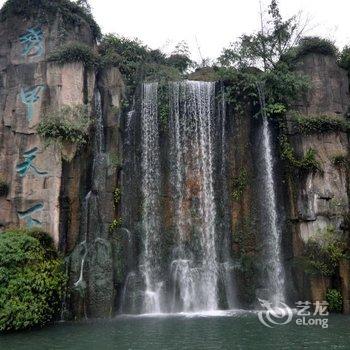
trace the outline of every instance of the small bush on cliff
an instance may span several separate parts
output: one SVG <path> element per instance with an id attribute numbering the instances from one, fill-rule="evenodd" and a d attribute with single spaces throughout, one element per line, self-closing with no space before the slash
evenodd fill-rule
<path id="1" fill-rule="evenodd" d="M 94 36 L 97 39 L 101 38 L 101 32 L 100 28 L 94 19 L 90 11 L 86 6 L 82 6 L 81 2 L 75 2 L 68 0 L 8 0 L 3 6 L 0 11 L 0 22 L 4 21 L 14 16 L 18 16 L 27 19 L 34 19 L 43 24 L 51 24 L 58 14 L 62 16 L 64 24 L 68 26 L 77 26 L 81 24 L 81 21 L 85 21 L 89 25 Z"/>
<path id="2" fill-rule="evenodd" d="M 45 115 L 39 125 L 37 131 L 40 136 L 46 140 L 48 144 L 53 143 L 57 143 L 61 146 L 65 143 L 76 144 L 74 145 L 81 146 L 87 142 L 91 120 L 88 114 L 87 107 L 83 105 L 77 105 L 75 106 L 65 106 L 54 112 Z"/>
<path id="3" fill-rule="evenodd" d="M 339 291 L 335 289 L 329 289 L 326 294 L 326 301 L 328 302 L 329 306 L 328 305 L 328 310 L 332 312 L 342 312 L 343 306 L 343 299 L 340 291 Z"/>
<path id="4" fill-rule="evenodd" d="M 130 95 L 133 94 L 138 83 L 143 80 L 149 81 L 180 80 L 181 76 L 191 63 L 188 55 L 182 51 L 174 51 L 173 55 L 168 58 L 166 55 L 159 50 L 152 50 L 137 39 L 130 39 L 125 37 L 109 34 L 104 36 L 99 46 L 99 51 L 101 59 L 101 66 L 113 66 L 118 67 L 122 74 L 130 91 Z"/>
<path id="5" fill-rule="evenodd" d="M 53 246 L 52 241 L 46 234 L 38 231 L 14 230 L 10 230 L 0 234 L 0 331 L 11 331 L 29 328 L 37 326 L 41 327 L 53 320 L 59 311 L 62 294 L 66 279 L 63 270 L 63 261 L 59 259 Z"/>
<path id="6" fill-rule="evenodd" d="M 238 201 L 241 199 L 248 184 L 248 174 L 246 170 L 247 169 L 242 168 L 241 170 L 240 168 L 239 174 L 233 179 L 232 186 L 232 196 L 234 201 Z"/>
<path id="7" fill-rule="evenodd" d="M 325 276 L 332 276 L 335 272 L 340 260 L 345 257 L 346 246 L 339 233 L 335 229 L 334 227 L 328 227 L 323 230 L 318 231 L 315 236 L 308 241 L 305 247 L 305 257 L 304 266 L 307 273 L 314 274 L 319 274 Z"/>
<path id="8" fill-rule="evenodd" d="M 337 57 L 338 51 L 336 47 L 333 42 L 327 39 L 319 37 L 313 36 L 315 37 L 305 37 L 301 39 L 299 45 L 296 50 L 296 58 L 302 57 L 312 53 L 333 56 Z"/>
<path id="9" fill-rule="evenodd" d="M 8 184 L 4 178 L 0 175 L 0 197 L 2 197 L 7 196 L 9 189 L 9 188 Z"/>
<path id="10" fill-rule="evenodd" d="M 122 224 L 122 220 L 121 218 L 117 218 L 116 220 L 115 218 L 109 226 L 109 232 L 111 233 L 115 231 L 119 228 L 120 228 Z"/>
<path id="11" fill-rule="evenodd" d="M 337 154 L 336 154 L 331 157 L 332 163 L 335 167 L 341 169 L 341 168 L 345 169 L 349 169 L 350 164 L 349 163 L 348 157 L 345 154 L 339 153 Z"/>
<path id="12" fill-rule="evenodd" d="M 318 172 L 322 173 L 322 168 L 320 162 L 316 158 L 316 150 L 310 148 L 306 151 L 305 155 L 301 158 L 297 158 L 294 149 L 290 143 L 286 135 L 282 132 L 280 136 L 280 143 L 281 155 L 282 159 L 286 161 L 288 166 L 292 169 L 299 171 L 301 173 Z"/>
<path id="13" fill-rule="evenodd" d="M 137 39 L 130 39 L 123 37 L 110 34 L 104 36 L 99 46 L 99 51 L 101 58 L 101 64 L 104 66 L 115 66 L 119 68 L 125 79 L 129 87 L 133 88 L 137 85 L 138 79 L 138 75 L 140 72 L 140 65 L 142 64 L 154 62 L 158 64 L 161 64 L 165 62 L 165 56 L 158 50 L 151 50 L 140 41 Z"/>
<path id="14" fill-rule="evenodd" d="M 98 56 L 94 52 L 91 47 L 85 44 L 81 43 L 69 43 L 58 50 L 52 53 L 48 59 L 49 61 L 53 61 L 57 62 L 62 65 L 68 63 L 80 62 L 84 64 L 84 66 L 90 68 L 98 64 Z"/>
<path id="15" fill-rule="evenodd" d="M 339 60 L 338 62 L 340 66 L 349 72 L 350 72 L 350 46 L 345 46 L 340 55 Z"/>
<path id="16" fill-rule="evenodd" d="M 350 123 L 341 117 L 333 116 L 303 116 L 299 114 L 294 114 L 292 119 L 298 131 L 303 134 L 308 134 L 321 133 L 342 131 L 343 132 L 350 132 Z"/>

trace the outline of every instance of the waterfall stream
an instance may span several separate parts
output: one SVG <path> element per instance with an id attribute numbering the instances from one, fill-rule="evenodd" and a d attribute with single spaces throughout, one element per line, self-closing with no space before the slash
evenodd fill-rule
<path id="1" fill-rule="evenodd" d="M 216 211 L 213 186 L 213 130 L 211 125 L 214 113 L 214 98 L 215 84 L 202 82 L 172 83 L 170 104 L 171 142 L 173 161 L 173 181 L 175 208 L 176 243 L 173 253 L 173 259 L 171 263 L 171 273 L 173 285 L 173 292 L 172 311 L 189 311 L 216 310 L 218 306 L 217 286 L 218 278 L 218 264 L 215 243 L 216 232 L 215 227 Z M 199 243 L 191 248 L 193 238 Z M 178 295 L 176 299 L 176 290 Z"/>
<path id="2" fill-rule="evenodd" d="M 225 308 L 233 306 L 230 269 L 229 253 L 221 253 L 228 248 L 228 239 L 220 245 L 217 226 L 217 206 L 214 185 L 214 167 L 215 157 L 222 161 L 223 154 L 214 155 L 216 142 L 226 142 L 224 137 L 221 141 L 215 139 L 216 128 L 224 128 L 224 115 L 218 123 L 215 118 L 215 83 L 205 82 L 184 81 L 169 84 L 169 112 L 167 122 L 167 148 L 161 148 L 162 131 L 158 113 L 158 83 L 145 83 L 142 87 L 142 99 L 140 111 L 140 121 L 141 133 L 140 148 L 142 208 L 141 219 L 142 242 L 138 270 L 129 269 L 122 295 L 121 310 L 129 310 L 136 313 L 191 312 L 213 311 L 220 309 L 219 284 L 223 285 L 226 290 L 223 304 Z M 164 228 L 164 192 L 166 187 L 169 191 L 170 201 L 169 205 L 171 225 L 169 230 Z M 140 305 L 135 311 L 138 295 L 142 295 Z M 130 125 L 128 120 L 127 125 L 127 138 L 130 133 Z M 165 241 L 170 238 L 169 247 L 165 247 Z M 229 229 L 226 225 L 225 234 L 230 235 Z M 221 153 L 225 152 L 225 146 L 221 145 Z M 127 139 L 125 143 L 126 148 L 131 141 Z"/>
<path id="3" fill-rule="evenodd" d="M 106 186 L 106 173 L 108 165 L 107 158 L 107 154 L 105 153 L 104 126 L 101 97 L 100 91 L 96 89 L 94 95 L 94 107 L 95 118 L 94 122 L 95 132 L 93 147 L 92 158 L 91 181 L 87 189 L 87 193 L 82 201 L 81 210 L 81 221 L 79 236 L 79 242 L 70 256 L 72 268 L 76 277 L 72 284 L 82 301 L 85 317 L 97 317 L 105 313 L 105 310 L 109 308 L 109 304 L 113 298 L 112 285 L 113 276 L 110 267 L 112 264 L 112 250 L 111 245 L 108 239 L 108 231 L 103 223 L 101 202 Z M 89 295 L 89 299 L 81 296 Z"/>
<path id="4" fill-rule="evenodd" d="M 266 246 L 266 262 L 268 280 L 266 282 L 266 287 L 269 299 L 276 307 L 281 302 L 285 302 L 285 279 L 281 253 L 281 230 L 279 226 L 276 196 L 276 185 L 274 179 L 273 159 L 271 133 L 267 115 L 266 116 L 264 87 L 261 83 L 258 88 L 260 102 L 263 122 L 262 129 L 263 140 L 262 145 L 262 152 L 263 170 L 264 174 L 262 183 L 266 203 L 264 207 L 264 214 L 266 215 L 265 230 L 266 228 L 264 242 Z"/>
<path id="5" fill-rule="evenodd" d="M 143 84 L 141 118 L 142 160 L 141 164 L 142 172 L 142 193 L 143 197 L 142 216 L 142 225 L 144 236 L 144 247 L 143 254 L 141 258 L 141 271 L 144 278 L 145 288 L 143 302 L 143 312 L 148 313 L 157 313 L 161 312 L 160 303 L 160 294 L 163 283 L 160 279 L 160 272 L 161 266 L 160 255 L 157 249 L 161 239 L 160 230 L 160 209 L 159 197 L 161 192 L 160 185 L 160 160 L 159 141 L 157 97 L 158 83 Z"/>
<path id="6" fill-rule="evenodd" d="M 165 99 L 163 89 L 161 94 L 158 83 L 143 83 L 141 91 L 141 102 L 127 115 L 124 145 L 126 160 L 124 164 L 126 192 L 123 201 L 123 213 L 128 234 L 128 248 L 127 270 L 121 294 L 121 310 L 125 313 L 150 313 L 211 312 L 222 309 L 233 309 L 237 307 L 236 294 L 236 274 L 240 266 L 238 261 L 232 259 L 232 229 L 229 190 L 232 159 L 229 154 L 233 146 L 233 124 L 227 115 L 224 88 L 213 82 L 184 81 L 169 83 Z M 263 293 L 274 305 L 285 300 L 285 282 L 281 251 L 281 231 L 277 203 L 276 185 L 274 175 L 272 135 L 264 107 L 264 89 L 259 85 L 259 91 L 263 115 L 261 129 L 262 141 L 258 150 L 259 214 L 262 218 L 264 269 Z M 165 110 L 168 114 L 160 119 L 160 113 Z"/>

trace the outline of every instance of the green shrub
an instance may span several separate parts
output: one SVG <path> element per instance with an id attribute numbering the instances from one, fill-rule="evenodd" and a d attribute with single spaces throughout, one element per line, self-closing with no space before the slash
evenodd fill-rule
<path id="1" fill-rule="evenodd" d="M 272 103 L 267 105 L 265 108 L 266 115 L 269 117 L 273 117 L 274 118 L 282 116 L 287 112 L 287 109 L 285 105 L 277 102 L 278 103 Z"/>
<path id="2" fill-rule="evenodd" d="M 30 328 L 36 326 L 43 326 L 54 319 L 58 312 L 61 305 L 61 298 L 65 286 L 66 278 L 63 272 L 63 261 L 58 258 L 51 241 L 47 238 L 44 238 L 44 234 L 39 232 L 22 230 L 11 230 L 0 234 L 0 331 L 9 331 Z"/>
<path id="3" fill-rule="evenodd" d="M 198 68 L 193 72 L 192 72 L 186 76 L 188 80 L 201 81 L 206 81 L 206 82 L 210 81 L 214 82 L 220 80 L 220 77 L 218 71 L 220 70 L 216 67 L 206 67 L 202 68 Z"/>
<path id="4" fill-rule="evenodd" d="M 170 81 L 176 81 L 181 80 L 182 77 L 181 74 L 176 68 L 164 65 L 157 64 L 151 63 L 147 63 L 149 64 L 144 64 L 142 68 L 143 71 L 144 81 L 148 82 L 152 82 L 156 81 L 160 83 L 160 84 L 169 82 Z"/>
<path id="5" fill-rule="evenodd" d="M 158 82 L 179 80 L 181 77 L 181 72 L 171 60 L 167 59 L 165 55 L 160 50 L 152 50 L 137 39 L 130 39 L 125 37 L 109 34 L 104 36 L 99 46 L 99 51 L 101 59 L 101 66 L 113 66 L 118 67 L 122 74 L 132 95 L 137 85 L 141 80 L 150 81 L 160 81 Z"/>
<path id="6" fill-rule="evenodd" d="M 343 154 L 339 153 L 332 156 L 331 160 L 333 165 L 338 168 L 343 168 L 348 169 L 349 167 L 349 161 L 347 156 Z"/>
<path id="7" fill-rule="evenodd" d="M 336 47 L 333 42 L 327 39 L 318 37 L 316 36 L 312 36 L 314 37 L 305 37 L 301 39 L 298 47 L 296 50 L 296 54 L 297 58 L 305 56 L 311 53 L 313 53 L 331 56 L 337 56 L 338 52 L 338 51 Z"/>
<path id="8" fill-rule="evenodd" d="M 66 142 L 80 146 L 86 143 L 89 133 L 89 129 L 91 122 L 87 112 L 87 107 L 83 105 L 77 105 L 75 106 L 65 106 L 52 113 L 44 115 L 43 119 L 39 124 L 37 131 L 39 135 L 45 139 L 49 143 L 58 143 L 61 147 Z"/>
<path id="9" fill-rule="evenodd" d="M 111 233 L 118 229 L 120 226 L 121 228 L 122 223 L 122 219 L 120 218 L 116 219 L 114 219 L 112 223 L 109 226 L 109 232 Z"/>
<path id="10" fill-rule="evenodd" d="M 171 55 L 167 58 L 167 63 L 169 66 L 173 66 L 175 68 L 180 72 L 183 73 L 191 66 L 192 62 L 190 58 L 185 54 L 180 54 L 176 53 Z"/>
<path id="11" fill-rule="evenodd" d="M 80 62 L 84 64 L 84 66 L 90 68 L 98 64 L 98 56 L 94 53 L 92 48 L 86 44 L 80 43 L 70 43 L 65 45 L 58 50 L 52 53 L 48 59 L 49 61 L 53 61 L 57 62 L 62 65 L 68 63 Z"/>
<path id="12" fill-rule="evenodd" d="M 51 24 L 59 13 L 63 19 L 64 24 L 71 27 L 80 25 L 82 21 L 85 21 L 90 27 L 94 37 L 97 39 L 101 39 L 101 32 L 100 28 L 89 11 L 83 6 L 81 6 L 76 3 L 69 0 L 7 0 L 0 11 L 0 21 L 2 22 L 13 16 L 18 16 L 27 19 L 36 19 L 39 23 L 46 24 Z"/>
<path id="13" fill-rule="evenodd" d="M 327 133 L 325 132 L 336 132 L 341 131 L 346 132 L 350 131 L 350 123 L 341 117 L 333 116 L 303 116 L 299 114 L 293 114 L 293 121 L 298 131 L 302 134 Z"/>
<path id="14" fill-rule="evenodd" d="M 301 172 L 301 173 L 318 172 L 322 173 L 323 171 L 320 162 L 316 158 L 317 152 L 313 149 L 308 149 L 304 156 L 300 159 L 296 158 L 295 152 L 292 146 L 289 142 L 287 136 L 282 134 L 280 138 L 281 155 L 282 159 L 286 161 L 289 167 L 293 168 Z"/>
<path id="15" fill-rule="evenodd" d="M 326 294 L 326 300 L 328 303 L 328 310 L 332 312 L 342 312 L 343 304 L 343 299 L 340 291 L 339 291 L 335 289 L 329 289 Z"/>
<path id="16" fill-rule="evenodd" d="M 224 92 L 225 100 L 233 106 L 234 112 L 239 114 L 244 112 L 248 104 L 253 100 L 256 104 L 258 100 L 257 86 L 258 76 L 260 73 L 259 71 L 254 69 L 251 71 L 243 70 L 239 70 L 229 67 L 220 67 L 217 72 L 221 80 L 225 81 Z"/>
<path id="17" fill-rule="evenodd" d="M 138 80 L 138 75 L 141 64 L 143 64 L 152 61 L 155 55 L 148 47 L 142 44 L 142 42 L 137 39 L 130 39 L 120 36 L 116 36 L 111 34 L 107 34 L 103 38 L 99 46 L 99 51 L 101 58 L 101 66 L 114 66 L 119 68 L 125 79 L 128 86 L 133 89 L 136 87 Z M 157 55 L 157 61 L 159 61 L 159 57 Z"/>
<path id="18" fill-rule="evenodd" d="M 263 73 L 260 78 L 264 83 L 266 101 L 266 105 L 275 104 L 282 104 L 286 107 L 289 107 L 292 103 L 306 92 L 310 87 L 310 81 L 308 77 L 297 73 L 287 64 L 279 62 L 274 69 Z"/>
<path id="19" fill-rule="evenodd" d="M 235 201 L 239 201 L 242 197 L 245 190 L 248 184 L 248 174 L 246 170 L 247 169 L 240 169 L 238 176 L 234 177 L 232 183 L 232 196 L 234 200 Z"/>
<path id="20" fill-rule="evenodd" d="M 121 196 L 121 189 L 118 187 L 116 187 L 113 193 L 114 203 L 115 208 L 120 202 Z"/>
<path id="21" fill-rule="evenodd" d="M 110 166 L 116 169 L 120 168 L 122 165 L 122 163 L 118 153 L 109 153 L 108 157 L 108 161 Z"/>
<path id="22" fill-rule="evenodd" d="M 158 113 L 162 128 L 165 129 L 168 124 L 170 110 L 169 97 L 170 99 L 169 90 L 169 85 L 168 83 L 163 81 L 163 82 L 159 83 L 158 86 Z"/>
<path id="23" fill-rule="evenodd" d="M 342 51 L 339 58 L 338 62 L 341 67 L 345 69 L 349 72 L 350 72 L 350 46 L 345 46 Z"/>
<path id="24" fill-rule="evenodd" d="M 319 274 L 325 276 L 333 276 L 335 273 L 341 259 L 345 257 L 345 253 L 346 245 L 334 228 L 330 226 L 323 230 L 319 230 L 313 238 L 309 239 L 305 247 L 305 271 L 311 274 Z"/>
<path id="25" fill-rule="evenodd" d="M 316 150 L 309 148 L 306 152 L 304 156 L 301 160 L 297 161 L 296 160 L 296 165 L 300 170 L 310 172 L 322 172 L 322 169 L 320 163 L 316 158 L 316 154 L 317 154 Z"/>
<path id="26" fill-rule="evenodd" d="M 9 190 L 9 186 L 5 179 L 1 176 L 0 177 L 0 197 L 4 197 L 7 196 Z"/>

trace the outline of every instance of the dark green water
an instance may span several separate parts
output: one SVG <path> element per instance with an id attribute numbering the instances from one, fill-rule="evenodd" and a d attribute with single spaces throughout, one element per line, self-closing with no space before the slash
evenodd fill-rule
<path id="1" fill-rule="evenodd" d="M 78 350 L 140 349 L 165 350 L 196 349 L 200 350 L 213 349 L 330 349 L 350 349 L 350 317 L 339 315 L 329 316 L 329 329 L 324 329 L 319 326 L 297 326 L 294 322 L 289 324 L 270 329 L 260 324 L 256 314 L 244 314 L 226 317 L 142 317 L 118 318 L 112 321 L 100 321 L 80 323 L 63 323 L 41 330 L 0 336 L 0 350 L 49 350 L 53 349 Z"/>

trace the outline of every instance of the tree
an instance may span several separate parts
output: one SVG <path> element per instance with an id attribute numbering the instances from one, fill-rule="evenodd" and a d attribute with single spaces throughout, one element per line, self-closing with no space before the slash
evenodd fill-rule
<path id="1" fill-rule="evenodd" d="M 177 43 L 171 55 L 181 55 L 189 57 L 190 55 L 190 53 L 188 45 L 186 41 L 181 41 Z"/>
<path id="2" fill-rule="evenodd" d="M 0 332 L 17 330 L 30 328 L 36 326 L 43 326 L 54 319 L 57 315 L 61 305 L 61 300 L 65 286 L 66 281 L 66 277 L 63 271 L 63 260 L 59 258 L 57 253 L 53 245 L 52 239 L 46 234 L 37 230 L 19 230 L 13 229 L 0 234 Z"/>
<path id="3" fill-rule="evenodd" d="M 88 0 L 78 0 L 76 1 L 77 5 L 78 5 L 83 8 L 89 13 L 91 13 L 91 7 Z"/>
<path id="4" fill-rule="evenodd" d="M 190 58 L 190 53 L 188 45 L 185 41 L 180 41 L 175 47 L 173 51 L 167 60 L 167 64 L 174 67 L 180 71 L 182 73 L 186 72 L 188 68 L 192 65 L 192 61 Z"/>
<path id="5" fill-rule="evenodd" d="M 260 31 L 249 35 L 245 34 L 240 37 L 238 41 L 232 43 L 230 47 L 224 50 L 222 54 L 219 58 L 219 62 L 225 66 L 245 67 L 254 66 L 268 70 L 275 67 L 280 60 L 291 48 L 298 44 L 306 27 L 307 23 L 302 24 L 300 13 L 285 20 L 281 16 L 277 0 L 272 0 L 268 8 L 268 15 L 265 19 L 261 6 L 260 7 L 261 27 Z"/>

